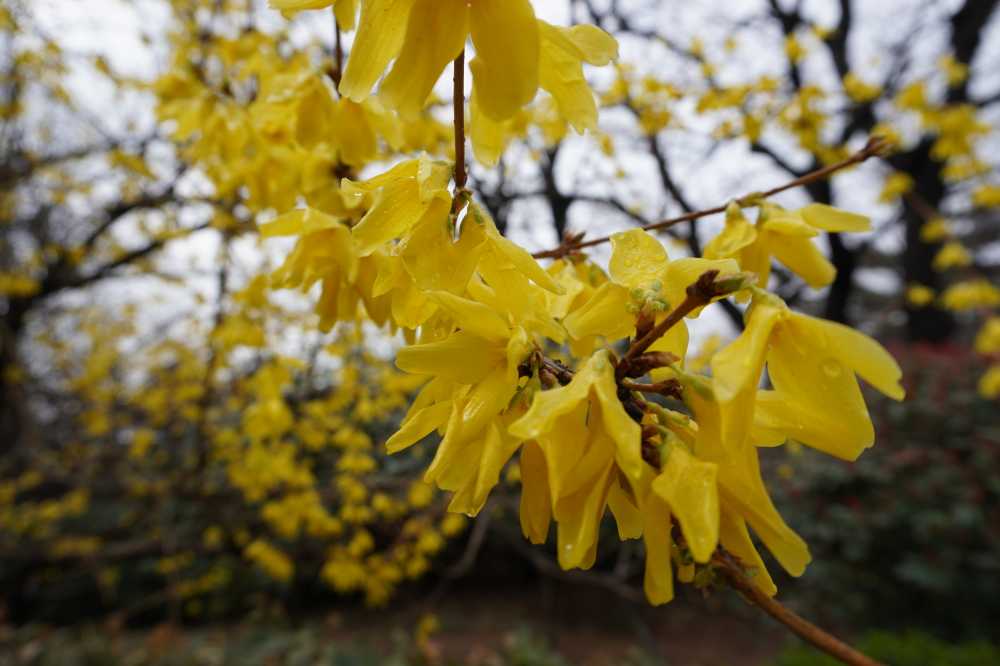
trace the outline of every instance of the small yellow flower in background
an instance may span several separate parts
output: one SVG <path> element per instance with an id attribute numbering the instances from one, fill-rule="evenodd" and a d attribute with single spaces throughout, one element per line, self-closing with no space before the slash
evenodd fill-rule
<path id="1" fill-rule="evenodd" d="M 1000 397 L 1000 365 L 992 365 L 980 379 L 978 383 L 978 391 L 981 396 L 990 400 Z"/>
<path id="2" fill-rule="evenodd" d="M 914 183 L 913 179 L 909 174 L 902 172 L 894 172 L 886 178 L 881 192 L 878 198 L 879 203 L 893 203 L 903 195 L 912 190 Z"/>
<path id="3" fill-rule="evenodd" d="M 975 350 L 981 354 L 991 354 L 1000 351 L 1000 316 L 995 315 L 988 318 L 981 327 L 975 339 Z"/>
<path id="4" fill-rule="evenodd" d="M 818 288 L 831 284 L 837 271 L 812 241 L 821 231 L 834 232 L 857 232 L 870 230 L 871 224 L 867 217 L 847 212 L 822 204 L 811 204 L 792 212 L 770 203 L 762 204 L 756 226 L 749 222 L 736 202 L 727 207 L 725 229 L 704 248 L 705 258 L 731 257 L 736 259 L 741 269 L 756 273 L 759 286 L 766 287 L 771 271 L 771 258 L 775 258 L 805 280 L 810 287 Z"/>
<path id="5" fill-rule="evenodd" d="M 907 288 L 906 295 L 906 302 L 917 307 L 923 307 L 932 303 L 936 296 L 934 290 L 924 285 L 918 284 L 912 284 Z"/>
<path id="6" fill-rule="evenodd" d="M 1000 186 L 996 185 L 983 185 L 976 188 L 973 192 L 972 197 L 973 203 L 977 206 L 985 208 L 1000 207 Z"/>
<path id="7" fill-rule="evenodd" d="M 954 55 L 949 53 L 941 57 L 938 61 L 938 65 L 945 74 L 949 86 L 956 86 L 967 80 L 969 66 L 957 60 Z"/>
<path id="8" fill-rule="evenodd" d="M 935 217 L 924 223 L 920 230 L 920 237 L 923 242 L 928 243 L 933 243 L 945 240 L 952 234 L 949 222 L 945 218 L 939 217 Z"/>
<path id="9" fill-rule="evenodd" d="M 789 61 L 794 64 L 799 62 L 806 56 L 806 50 L 799 39 L 794 35 L 788 35 L 785 40 L 784 45 L 784 50 Z"/>
<path id="10" fill-rule="evenodd" d="M 945 244 L 934 257 L 932 264 L 936 271 L 944 271 L 952 268 L 969 266 L 972 262 L 972 258 L 964 246 L 959 241 L 952 241 Z"/>
<path id="11" fill-rule="evenodd" d="M 845 91 L 850 99 L 860 103 L 867 102 L 877 98 L 882 94 L 882 87 L 878 85 L 870 84 L 866 82 L 853 72 L 849 72 L 844 76 L 843 83 Z"/>
<path id="12" fill-rule="evenodd" d="M 941 297 L 942 304 L 948 309 L 957 311 L 996 307 L 1000 305 L 1000 289 L 985 279 L 975 279 L 956 283 L 948 287 L 943 293 Z"/>

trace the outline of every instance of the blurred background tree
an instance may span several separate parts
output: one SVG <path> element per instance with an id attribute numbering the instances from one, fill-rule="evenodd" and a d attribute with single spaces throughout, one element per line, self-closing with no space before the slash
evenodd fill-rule
<path id="1" fill-rule="evenodd" d="M 0 585 L 10 618 L 67 622 L 112 613 L 127 621 L 242 616 L 266 598 L 289 610 L 330 606 L 332 593 L 378 605 L 399 593 L 420 609 L 443 598 L 455 578 L 489 579 L 471 566 L 485 560 L 497 579 L 594 588 L 631 603 L 640 596 L 641 556 L 631 544 L 603 553 L 593 572 L 561 572 L 548 552 L 521 544 L 510 492 L 465 531 L 465 517 L 445 515 L 443 498 L 418 478 L 430 449 L 389 461 L 381 445 L 402 416 L 417 385 L 391 368 L 394 335 L 384 324 L 397 303 L 356 293 L 324 294 L 358 321 L 318 334 L 307 297 L 267 289 L 293 280 L 277 268 L 288 242 L 261 239 L 257 226 L 302 203 L 335 216 L 343 212 L 339 181 L 408 154 L 450 155 L 447 95 L 417 121 L 404 122 L 374 101 L 356 105 L 332 92 L 351 40 L 326 11 L 301 13 L 288 21 L 254 0 L 177 0 L 136 5 L 135 41 L 150 54 L 147 70 L 125 74 L 110 17 L 131 10 L 112 2 L 85 48 L 65 43 L 59 5 L 13 0 L 0 10 Z M 993 412 L 1000 389 L 997 270 L 1000 23 L 994 2 L 747 2 L 725 7 L 619 0 L 569 0 L 544 7 L 554 20 L 596 23 L 620 39 L 621 58 L 612 71 L 592 72 L 602 109 L 600 131 L 577 136 L 543 99 L 508 127 L 511 141 L 495 168 L 473 167 L 473 188 L 506 235 L 541 250 L 581 232 L 594 236 L 724 203 L 845 158 L 876 133 L 895 146 L 890 156 L 787 195 L 789 205 L 811 200 L 871 214 L 876 230 L 859 241 L 825 235 L 836 281 L 818 292 L 776 266 L 772 279 L 787 302 L 889 340 L 907 368 L 913 398 L 899 408 L 875 407 L 880 444 L 857 466 L 774 450 L 768 464 L 819 562 L 792 592 L 802 608 L 843 608 L 831 621 L 854 626 L 922 626 L 952 638 L 986 634 L 999 597 L 987 583 L 968 602 L 969 579 L 989 582 L 997 570 L 998 436 Z M 671 254 L 699 254 L 722 225 L 719 218 L 667 229 Z M 741 326 L 741 311 L 730 305 L 722 330 Z M 695 335 L 706 351 L 720 344 L 707 328 Z"/>

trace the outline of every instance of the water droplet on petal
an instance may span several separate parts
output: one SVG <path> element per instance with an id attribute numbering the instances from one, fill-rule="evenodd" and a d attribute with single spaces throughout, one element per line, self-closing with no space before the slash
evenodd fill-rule
<path id="1" fill-rule="evenodd" d="M 838 378 L 843 372 L 840 362 L 834 359 L 828 359 L 823 361 L 821 365 L 822 370 L 829 378 Z"/>

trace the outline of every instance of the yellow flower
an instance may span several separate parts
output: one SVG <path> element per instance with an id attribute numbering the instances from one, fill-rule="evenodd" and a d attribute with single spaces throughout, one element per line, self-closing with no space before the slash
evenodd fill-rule
<path id="1" fill-rule="evenodd" d="M 552 96 L 558 111 L 558 116 L 567 121 L 580 133 L 597 128 L 598 109 L 593 94 L 584 78 L 583 62 L 598 66 L 608 65 L 617 55 L 618 44 L 610 35 L 591 25 L 579 25 L 568 28 L 554 26 L 539 20 L 540 39 L 539 85 Z M 510 138 L 520 133 L 515 130 L 516 118 L 500 121 L 486 113 L 479 90 L 474 87 L 470 105 L 470 134 L 474 151 L 478 160 L 487 166 L 495 165 Z"/>
<path id="2" fill-rule="evenodd" d="M 924 285 L 918 284 L 912 284 L 907 288 L 906 295 L 906 299 L 909 304 L 918 307 L 923 307 L 932 303 L 935 298 L 935 293 L 933 289 Z"/>
<path id="3" fill-rule="evenodd" d="M 299 11 L 321 9 L 333 6 L 338 25 L 342 30 L 351 30 L 355 27 L 359 0 L 269 0 L 269 6 L 275 9 L 281 10 L 284 15 L 289 16 Z"/>
<path id="4" fill-rule="evenodd" d="M 749 441 L 752 406 L 749 410 L 744 396 L 726 402 L 720 401 L 718 393 L 705 378 L 681 373 L 679 377 L 684 387 L 683 400 L 694 415 L 698 426 L 692 449 L 700 460 L 716 464 L 719 510 L 718 542 L 727 550 L 755 569 L 754 584 L 771 596 L 776 589 L 750 539 L 747 529 L 748 523 L 783 567 L 794 576 L 801 575 L 810 560 L 808 548 L 802 540 L 783 520 L 773 504 L 761 477 L 757 450 Z"/>
<path id="5" fill-rule="evenodd" d="M 993 315 L 983 325 L 976 336 L 975 343 L 975 350 L 981 354 L 991 354 L 1000 351 L 1000 316 Z"/>
<path id="6" fill-rule="evenodd" d="M 510 433 L 523 440 L 535 440 L 543 455 L 544 461 L 522 457 L 522 477 L 532 501 L 522 502 L 522 511 L 540 508 L 540 515 L 522 516 L 522 524 L 530 526 L 525 531 L 536 537 L 544 532 L 539 523 L 547 522 L 544 498 L 539 497 L 538 475 L 540 467 L 544 467 L 549 504 L 558 528 L 558 560 L 563 568 L 589 568 L 595 560 L 599 526 L 616 467 L 630 478 L 639 478 L 645 464 L 641 458 L 639 425 L 629 417 L 617 396 L 613 367 L 606 351 L 600 351 L 592 355 L 567 386 L 537 393 L 527 413 L 509 427 Z"/>
<path id="7" fill-rule="evenodd" d="M 969 253 L 963 245 L 957 241 L 952 241 L 945 244 L 934 257 L 932 264 L 935 270 L 942 271 L 957 267 L 964 267 L 972 264 L 972 259 Z"/>
<path id="8" fill-rule="evenodd" d="M 470 34 L 478 55 L 471 64 L 475 88 L 484 113 L 495 120 L 504 120 L 531 101 L 538 87 L 540 42 L 538 23 L 530 2 L 524 0 L 363 0 L 358 30 L 340 87 L 342 94 L 358 102 L 366 98 L 391 61 L 396 61 L 383 82 L 381 93 L 390 105 L 404 113 L 415 113 L 421 109 L 445 67 L 460 54 Z"/>
<path id="9" fill-rule="evenodd" d="M 942 305 L 949 309 L 958 311 L 997 307 L 1000 303 L 1000 290 L 986 279 L 976 279 L 956 283 L 948 287 L 941 296 Z"/>
<path id="10" fill-rule="evenodd" d="M 991 400 L 1000 396 L 1000 365 L 992 365 L 980 379 L 978 383 L 978 392 L 983 398 Z"/>
<path id="11" fill-rule="evenodd" d="M 294 248 L 285 261 L 272 275 L 272 285 L 276 288 L 299 288 L 306 292 L 317 282 L 322 282 L 322 290 L 318 306 L 321 330 L 328 331 L 336 321 L 355 317 L 359 297 L 353 287 L 358 271 L 358 257 L 349 227 L 339 220 L 314 209 L 299 209 L 283 215 L 269 223 L 262 225 L 260 230 L 263 237 L 296 235 L 300 237 Z"/>
<path id="12" fill-rule="evenodd" d="M 775 392 L 763 393 L 757 402 L 771 429 L 783 431 L 790 438 L 844 459 L 852 460 L 874 443 L 874 433 L 855 373 L 881 392 L 899 401 L 905 394 L 899 382 L 901 372 L 897 363 L 877 342 L 846 326 L 791 311 L 776 296 L 757 296 L 750 310 L 746 329 L 736 340 L 716 355 L 712 362 L 714 388 L 718 399 L 724 403 L 746 399 L 755 392 L 765 363 Z"/>
<path id="13" fill-rule="evenodd" d="M 771 271 L 771 257 L 775 258 L 801 277 L 813 288 L 824 287 L 833 281 L 837 270 L 811 241 L 820 231 L 837 232 L 857 232 L 870 230 L 870 220 L 863 216 L 850 213 L 822 204 L 811 204 L 795 211 L 789 211 L 769 203 L 762 204 L 756 225 L 751 225 L 737 204 L 733 203 L 727 208 L 725 229 L 705 247 L 704 256 L 710 258 L 730 257 L 736 259 L 741 269 L 757 274 L 759 286 L 766 287 Z"/>
<path id="14" fill-rule="evenodd" d="M 451 174 L 451 166 L 447 163 L 421 158 L 402 162 L 386 172 L 362 182 L 354 182 L 344 178 L 342 187 L 345 200 L 353 207 L 365 206 L 368 211 L 351 231 L 360 256 L 367 256 L 384 244 L 407 234 L 423 220 L 446 222 L 452 199 L 447 189 Z"/>
<path id="15" fill-rule="evenodd" d="M 520 440 L 509 436 L 503 416 L 518 389 L 520 364 L 531 354 L 531 342 L 522 328 L 513 328 L 485 305 L 444 292 L 431 294 L 453 318 L 459 329 L 439 341 L 406 347 L 398 352 L 396 363 L 404 371 L 433 377 L 416 399 L 398 431 L 386 443 L 390 454 L 405 449 L 435 430 L 443 432 L 443 438 L 424 479 L 454 493 L 449 510 L 475 515 L 481 509 L 492 487 L 496 485 L 502 468 L 520 445 Z"/>
<path id="16" fill-rule="evenodd" d="M 913 187 L 914 183 L 913 179 L 910 175 L 903 172 L 892 172 L 886 179 L 878 199 L 882 203 L 893 203 L 900 197 L 910 191 Z"/>
<path id="17" fill-rule="evenodd" d="M 734 273 L 739 270 L 736 262 L 730 259 L 713 260 L 698 258 L 683 258 L 671 261 L 661 243 L 646 231 L 637 229 L 612 235 L 612 255 L 609 265 L 610 281 L 600 286 L 588 301 L 568 315 L 563 322 L 574 341 L 598 335 L 612 341 L 625 338 L 634 334 L 637 317 L 642 311 L 661 320 L 685 299 L 685 290 L 707 271 L 716 270 L 722 273 Z M 688 337 L 686 326 L 682 321 L 650 347 L 650 351 L 667 351 L 683 359 L 686 352 Z M 696 311 L 689 316 L 698 316 Z"/>

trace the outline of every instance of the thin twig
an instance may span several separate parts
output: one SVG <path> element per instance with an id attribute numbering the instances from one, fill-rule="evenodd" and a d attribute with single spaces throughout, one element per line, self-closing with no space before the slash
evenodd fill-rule
<path id="1" fill-rule="evenodd" d="M 829 633 L 801 617 L 773 598 L 767 595 L 750 580 L 739 560 L 720 548 L 713 559 L 713 563 L 723 575 L 729 585 L 738 591 L 748 600 L 772 617 L 783 624 L 799 637 L 828 654 L 852 666 L 882 666 L 879 662 L 875 661 Z"/>
<path id="2" fill-rule="evenodd" d="M 454 62 L 453 93 L 453 116 L 455 159 L 455 172 L 454 177 L 456 192 L 465 189 L 468 177 L 466 164 L 465 145 L 465 102 L 464 91 L 465 53 L 464 48 Z"/>
<path id="3" fill-rule="evenodd" d="M 718 270 L 711 270 L 702 274 L 696 282 L 687 287 L 685 300 L 670 312 L 666 317 L 643 336 L 632 343 L 619 363 L 616 373 L 619 380 L 628 375 L 629 365 L 671 328 L 680 322 L 693 311 L 710 303 L 713 298 L 719 295 L 715 286 L 715 279 L 718 274 Z"/>
<path id="4" fill-rule="evenodd" d="M 883 139 L 874 137 L 859 151 L 842 161 L 813 171 L 777 187 L 761 192 L 750 193 L 735 200 L 741 206 L 748 206 L 782 192 L 828 178 L 835 173 L 846 168 L 863 162 L 872 157 L 884 152 L 887 145 Z M 728 204 L 707 209 L 686 213 L 677 217 L 638 227 L 646 231 L 663 230 L 681 223 L 699 219 L 706 216 L 725 212 Z M 569 244 L 563 244 L 556 248 L 534 253 L 533 258 L 559 258 L 577 250 L 598 245 L 610 241 L 612 236 L 609 235 Z"/>

